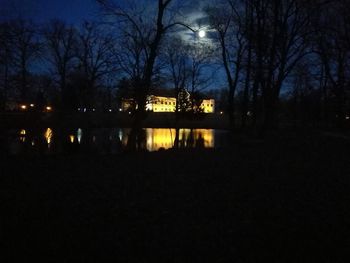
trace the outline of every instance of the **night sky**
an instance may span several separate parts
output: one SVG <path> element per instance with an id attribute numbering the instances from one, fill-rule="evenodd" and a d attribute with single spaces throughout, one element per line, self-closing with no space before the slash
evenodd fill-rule
<path id="1" fill-rule="evenodd" d="M 35 22 L 42 23 L 55 18 L 61 19 L 73 24 L 78 23 L 85 19 L 93 19 L 97 17 L 99 9 L 95 1 L 96 0 L 0 0 L 0 16 L 4 19 L 9 19 L 21 17 L 22 18 L 31 19 Z"/>
<path id="2" fill-rule="evenodd" d="M 0 21 L 22 18 L 31 20 L 35 23 L 40 24 L 44 24 L 53 19 L 59 19 L 71 24 L 78 25 L 85 20 L 98 20 L 101 18 L 100 13 L 101 9 L 95 0 L 0 0 Z M 203 13 L 199 11 L 199 5 L 207 2 L 203 0 L 198 4 L 197 8 L 190 7 L 188 11 L 187 18 L 188 19 L 187 23 L 197 25 L 197 20 L 203 18 Z M 222 70 L 216 71 L 215 68 L 207 68 L 208 75 L 211 75 L 214 70 L 217 79 L 214 86 L 210 85 L 215 89 L 224 85 L 224 79 Z M 46 66 L 41 63 L 40 66 L 35 66 L 35 71 L 42 71 Z M 184 31 L 183 36 L 187 38 L 189 31 Z M 118 1 L 119 5 L 123 3 L 123 1 Z M 190 32 L 190 37 L 192 40 L 192 33 Z"/>

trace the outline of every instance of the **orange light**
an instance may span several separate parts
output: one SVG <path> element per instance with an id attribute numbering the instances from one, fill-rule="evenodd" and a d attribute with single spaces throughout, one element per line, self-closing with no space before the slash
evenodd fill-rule
<path id="1" fill-rule="evenodd" d="M 52 107 L 51 106 L 47 106 L 46 109 L 47 111 L 51 111 L 52 109 Z"/>
<path id="2" fill-rule="evenodd" d="M 22 105 L 19 107 L 23 110 L 27 109 L 27 106 L 26 105 Z"/>
<path id="3" fill-rule="evenodd" d="M 73 143 L 74 143 L 75 139 L 75 136 L 73 135 L 69 135 L 70 142 Z"/>

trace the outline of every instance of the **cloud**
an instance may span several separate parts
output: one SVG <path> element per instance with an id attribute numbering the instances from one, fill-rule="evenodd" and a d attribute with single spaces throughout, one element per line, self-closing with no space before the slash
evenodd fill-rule
<path id="1" fill-rule="evenodd" d="M 193 31 L 190 30 L 184 27 L 180 28 L 177 32 L 177 33 L 182 40 L 188 42 L 199 42 L 206 43 L 211 45 L 213 43 L 210 32 L 209 33 L 210 29 L 208 18 L 206 14 L 201 8 L 207 6 L 202 3 L 202 4 L 196 7 L 197 8 L 192 7 L 192 9 L 188 9 L 184 15 L 183 13 L 182 21 L 193 29 Z M 202 30 L 206 31 L 206 37 L 202 38 L 199 38 L 198 33 L 201 29 Z"/>

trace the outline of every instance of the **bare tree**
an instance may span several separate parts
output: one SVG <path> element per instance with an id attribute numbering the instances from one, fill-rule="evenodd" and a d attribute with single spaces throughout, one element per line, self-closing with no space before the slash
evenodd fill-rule
<path id="1" fill-rule="evenodd" d="M 245 48 L 245 41 L 242 28 L 243 26 L 243 13 L 238 9 L 242 7 L 234 1 L 225 0 L 217 2 L 216 7 L 208 7 L 206 10 L 210 20 L 210 24 L 216 35 L 216 39 L 219 45 L 221 52 L 221 59 L 226 75 L 228 86 L 229 87 L 228 110 L 231 128 L 234 128 L 235 124 L 235 99 L 236 91 L 242 67 L 242 61 Z"/>
<path id="2" fill-rule="evenodd" d="M 212 48 L 208 43 L 194 42 L 186 45 L 188 66 L 188 79 L 187 88 L 190 93 L 191 97 L 192 112 L 196 112 L 200 110 L 200 106 L 202 102 L 201 94 L 203 90 L 207 88 L 211 83 L 212 78 L 212 74 L 215 73 L 212 63 L 213 53 L 214 53 Z"/>
<path id="3" fill-rule="evenodd" d="M 211 45 L 203 41 L 185 41 L 180 38 L 176 37 L 174 38 L 169 38 L 162 51 L 165 67 L 165 75 L 170 81 L 174 87 L 175 93 L 178 100 L 179 91 L 184 91 L 190 94 L 192 103 L 191 107 L 194 112 L 196 104 L 201 102 L 195 100 L 198 95 L 211 84 L 212 79 L 215 72 L 213 65 L 214 51 Z M 177 111 L 179 110 L 177 102 Z"/>
<path id="4" fill-rule="evenodd" d="M 179 95 L 180 91 L 185 89 L 188 78 L 189 78 L 187 53 L 184 41 L 179 38 L 169 38 L 165 47 L 164 48 L 164 63 L 167 65 L 165 70 L 166 72 L 165 76 L 169 79 L 173 86 L 176 99 L 176 113 L 180 111 Z"/>
<path id="5" fill-rule="evenodd" d="M 67 26 L 64 22 L 57 20 L 53 20 L 48 27 L 44 29 L 44 36 L 46 40 L 46 47 L 48 51 L 48 59 L 52 66 L 53 66 L 54 72 L 58 77 L 58 82 L 61 94 L 61 100 L 63 108 L 72 107 L 70 104 L 71 91 L 68 90 L 67 81 L 69 73 L 73 69 L 74 65 L 74 60 L 76 57 L 76 49 L 77 37 L 75 29 L 71 26 Z"/>
<path id="6" fill-rule="evenodd" d="M 38 41 L 34 24 L 28 21 L 22 20 L 17 20 L 10 23 L 10 30 L 11 47 L 13 51 L 13 63 L 15 71 L 18 76 L 18 88 L 20 93 L 20 97 L 21 101 L 26 102 L 28 99 L 30 86 L 29 85 L 30 66 L 39 53 L 40 45 Z"/>
<path id="7" fill-rule="evenodd" d="M 275 120 L 279 95 L 284 81 L 299 61 L 310 53 L 309 44 L 309 38 L 312 32 L 310 25 L 312 16 L 318 9 L 320 4 L 316 2 L 309 2 L 298 0 L 287 0 L 279 1 L 251 1 L 253 7 L 255 20 L 254 24 L 256 29 L 253 36 L 254 42 L 253 44 L 257 62 L 256 77 L 256 83 L 261 89 L 263 104 L 263 111 L 264 131 L 275 124 Z"/>
<path id="8" fill-rule="evenodd" d="M 251 84 L 252 76 L 253 54 L 253 41 L 252 36 L 254 28 L 254 20 L 253 9 L 250 1 L 244 1 L 244 12 L 243 29 L 243 33 L 246 39 L 246 55 L 244 63 L 245 73 L 245 80 L 243 94 L 241 109 L 241 127 L 244 128 L 246 127 L 247 120 L 250 96 Z"/>
<path id="9" fill-rule="evenodd" d="M 10 77 L 12 69 L 11 66 L 13 66 L 12 62 L 13 58 L 13 51 L 11 45 L 11 38 L 10 27 L 8 23 L 2 23 L 0 26 L 0 110 L 4 110 L 7 103 L 10 84 Z"/>
<path id="10" fill-rule="evenodd" d="M 338 126 L 343 128 L 345 121 L 345 115 L 348 110 L 349 99 L 350 65 L 350 58 L 349 43 L 350 35 L 348 30 L 350 27 L 350 23 L 347 12 L 349 1 L 333 1 L 324 6 L 321 13 L 319 12 L 318 20 L 315 25 L 317 29 L 317 33 L 315 39 L 315 49 L 320 59 L 320 72 L 324 75 L 319 79 L 323 81 L 324 96 L 327 101 L 327 106 L 331 102 L 335 107 L 329 107 L 327 111 L 331 110 L 332 119 L 335 119 Z"/>
<path id="11" fill-rule="evenodd" d="M 82 26 L 79 36 L 77 50 L 77 54 L 79 61 L 79 67 L 85 77 L 85 82 L 83 94 L 85 106 L 92 107 L 95 99 L 97 90 L 96 91 L 97 85 L 101 82 L 104 77 L 113 72 L 116 73 L 117 68 L 114 62 L 115 38 L 111 34 L 107 34 L 103 29 L 103 28 L 94 23 L 85 22 Z"/>
<path id="12" fill-rule="evenodd" d="M 122 39 L 121 48 L 122 48 L 119 60 L 124 71 L 131 76 L 135 87 L 137 91 L 135 99 L 136 99 L 138 106 L 134 122 L 135 126 L 139 126 L 141 122 L 145 117 L 145 109 L 146 99 L 151 86 L 155 71 L 155 67 L 162 42 L 166 34 L 177 25 L 182 24 L 175 20 L 173 11 L 171 9 L 171 4 L 176 1 L 170 0 L 159 0 L 153 5 L 148 3 L 148 8 L 139 1 L 137 4 L 132 1 L 125 3 L 125 5 L 119 5 L 115 2 L 106 0 L 96 0 L 107 13 L 117 19 L 118 30 L 120 31 L 120 38 Z"/>

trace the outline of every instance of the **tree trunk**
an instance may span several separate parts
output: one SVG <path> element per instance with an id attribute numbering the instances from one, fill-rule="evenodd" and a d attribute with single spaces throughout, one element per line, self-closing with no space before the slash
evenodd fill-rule
<path id="1" fill-rule="evenodd" d="M 251 49 L 251 45 L 249 45 L 248 52 L 247 70 L 246 73 L 245 85 L 244 89 L 242 106 L 241 125 L 242 129 L 246 127 L 247 116 L 249 100 L 250 79 L 251 67 L 251 54 L 252 50 Z"/>

